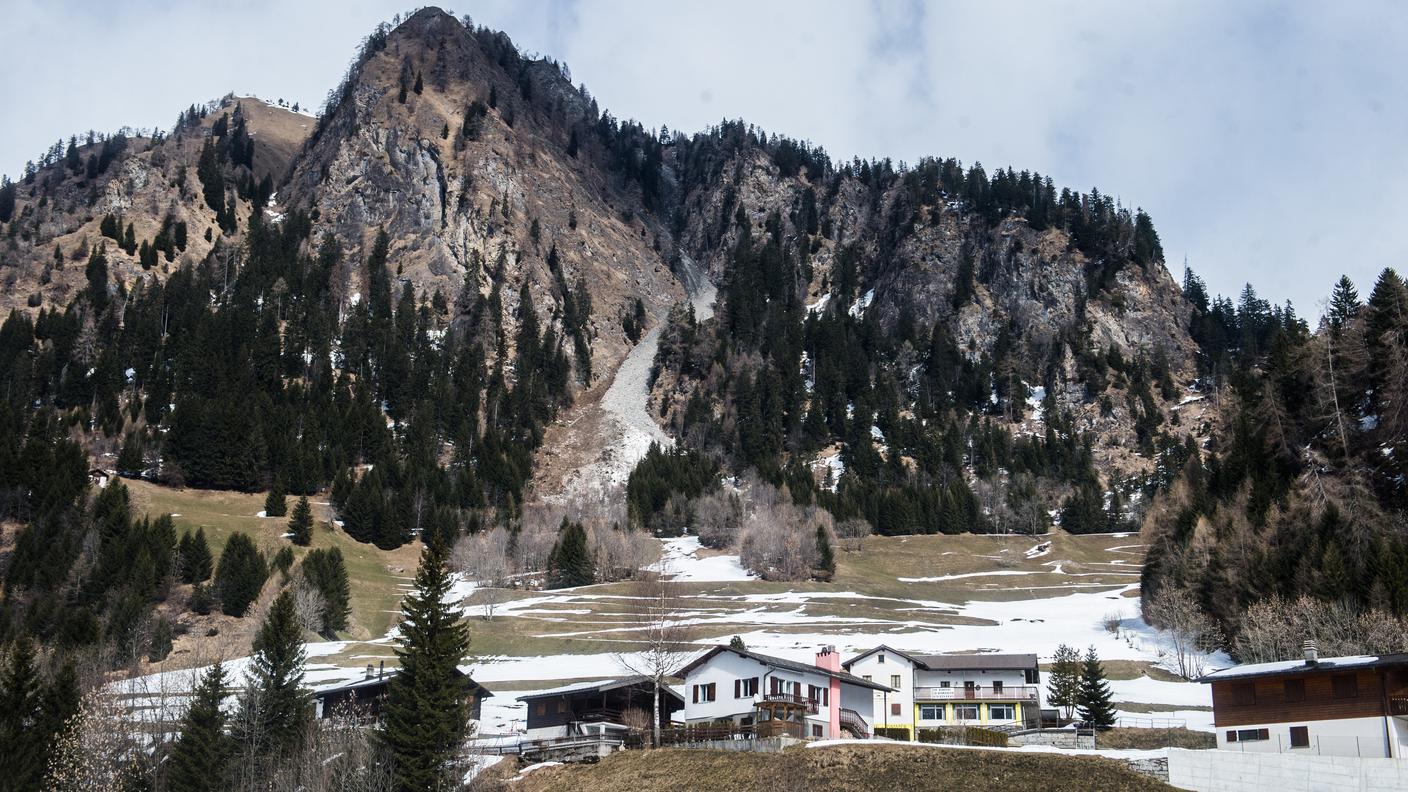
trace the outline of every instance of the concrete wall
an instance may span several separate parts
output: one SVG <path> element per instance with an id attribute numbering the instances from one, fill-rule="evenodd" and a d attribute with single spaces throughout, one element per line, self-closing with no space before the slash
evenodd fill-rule
<path id="1" fill-rule="evenodd" d="M 1326 789 L 1341 792 L 1375 792 L 1408 789 L 1408 761 L 1399 759 L 1328 756 L 1211 750 L 1168 749 L 1168 781 L 1175 787 L 1196 792 L 1319 792 Z"/>
<path id="2" fill-rule="evenodd" d="M 1380 717 L 1348 718 L 1305 722 L 1267 723 L 1229 727 L 1219 726 L 1217 730 L 1217 747 L 1224 750 L 1246 753 L 1289 753 L 1331 756 L 1370 757 L 1387 757 L 1401 754 L 1394 750 L 1395 744 L 1393 718 Z M 1228 742 L 1227 731 L 1238 730 L 1267 729 L 1267 740 Z M 1294 726 L 1304 726 L 1308 728 L 1309 747 L 1291 748 L 1290 729 Z"/>
<path id="3" fill-rule="evenodd" d="M 1097 749 L 1097 740 L 1095 735 L 1089 732 L 1079 732 L 1074 729 L 1046 729 L 1048 730 L 1031 731 L 1010 735 L 1008 739 L 1009 746 L 1040 745 L 1074 749 Z"/>

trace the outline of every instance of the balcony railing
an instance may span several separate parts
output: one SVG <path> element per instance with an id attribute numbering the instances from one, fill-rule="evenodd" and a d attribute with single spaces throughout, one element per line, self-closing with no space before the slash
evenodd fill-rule
<path id="1" fill-rule="evenodd" d="M 1040 690 L 1039 686 L 1004 686 L 1000 688 L 976 686 L 972 687 L 915 687 L 915 700 L 946 701 L 1034 701 L 1038 700 Z"/>
<path id="2" fill-rule="evenodd" d="M 849 731 L 857 737 L 867 738 L 871 736 L 871 731 L 870 727 L 858 713 L 850 709 L 841 709 L 839 713 L 840 718 L 840 727 L 845 730 Z"/>
<path id="3" fill-rule="evenodd" d="M 765 708 L 769 705 L 780 706 L 788 708 L 803 708 L 808 714 L 815 714 L 818 710 L 818 702 L 811 699 L 804 695 L 780 693 L 768 693 L 759 698 L 759 708 Z"/>
<path id="4" fill-rule="evenodd" d="M 1389 711 L 1392 716 L 1404 718 L 1408 718 L 1408 696 L 1391 696 L 1389 699 Z"/>

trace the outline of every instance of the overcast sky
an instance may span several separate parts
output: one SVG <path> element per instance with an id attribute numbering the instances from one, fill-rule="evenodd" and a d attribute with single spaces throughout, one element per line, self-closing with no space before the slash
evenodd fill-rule
<path id="1" fill-rule="evenodd" d="M 1408 267 L 1408 7 L 1392 2 L 1112 1 L 916 2 L 545 0 L 492 0 L 447 8 L 509 33 L 522 49 L 554 56 L 615 115 L 689 132 L 734 117 L 825 146 L 834 158 L 887 157 L 908 162 L 928 153 L 1051 174 L 1059 186 L 1100 190 L 1151 212 L 1176 275 L 1185 257 L 1215 292 L 1233 294 L 1248 280 L 1272 301 L 1292 300 L 1302 314 L 1315 315 L 1336 276 L 1348 272 L 1365 296 L 1383 266 Z M 7 55 L 0 82 L 0 171 L 14 175 L 58 138 L 90 129 L 171 126 L 180 108 L 234 91 L 320 106 L 371 27 L 406 7 L 374 0 L 0 0 L 0 32 Z"/>

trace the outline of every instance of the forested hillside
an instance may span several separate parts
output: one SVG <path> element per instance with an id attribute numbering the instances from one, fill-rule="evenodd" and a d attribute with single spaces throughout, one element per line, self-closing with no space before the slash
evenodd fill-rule
<path id="1" fill-rule="evenodd" d="M 1211 619 L 1207 625 L 1180 618 L 1179 625 L 1209 641 L 1225 641 L 1242 657 L 1285 659 L 1305 637 L 1317 637 L 1329 655 L 1408 649 L 1408 550 L 1405 546 L 1405 434 L 1408 430 L 1408 291 L 1394 269 L 1385 269 L 1364 302 L 1348 277 L 1335 283 L 1324 315 L 1314 332 L 1288 307 L 1270 307 L 1249 285 L 1235 302 L 1221 297 L 1210 302 L 1200 279 L 1188 272 L 1183 290 L 1195 309 L 1192 331 L 1200 346 L 1198 369 L 1223 401 L 1212 440 L 1186 462 L 1175 483 L 1144 523 L 1150 542 L 1143 582 L 1146 606 L 1189 600 Z"/>
<path id="2" fill-rule="evenodd" d="M 0 639 L 90 654 L 101 669 L 167 654 L 175 620 L 216 610 L 240 618 L 255 600 L 303 580 L 328 602 L 343 599 L 341 561 L 294 562 L 293 548 L 232 539 L 215 558 L 201 537 L 135 511 L 121 477 L 167 486 L 269 493 L 264 517 L 279 517 L 287 496 L 316 498 L 341 536 L 379 548 L 460 542 L 460 567 L 555 586 L 632 576 L 651 563 L 652 538 L 690 530 L 709 546 L 737 551 L 750 572 L 771 579 L 827 578 L 838 546 L 868 534 L 1145 531 L 1153 545 L 1144 590 L 1189 598 L 1207 619 L 1200 634 L 1235 646 L 1268 594 L 1402 615 L 1408 607 L 1402 518 L 1408 301 L 1401 279 L 1387 271 L 1363 306 L 1345 281 L 1314 333 L 1289 307 L 1269 307 L 1249 288 L 1237 304 L 1210 297 L 1191 273 L 1181 289 L 1167 271 L 1153 219 L 1099 191 L 1061 187 L 1035 172 L 939 158 L 839 162 L 810 145 L 733 120 L 691 135 L 613 118 L 556 61 L 524 55 L 505 35 L 428 8 L 372 32 L 317 118 L 245 98 L 188 107 L 170 132 L 72 137 L 0 188 L 5 318 L 0 327 Z M 535 477 L 557 452 L 547 433 L 573 431 L 574 407 L 600 397 L 627 353 L 659 335 L 646 404 L 675 444 L 647 452 L 624 487 L 591 502 L 556 503 Z M 686 298 L 699 271 L 719 287 L 713 317 L 696 316 Z M 315 631 L 336 634 L 341 606 L 322 609 Z M 306 545 L 308 506 L 286 538 Z"/>

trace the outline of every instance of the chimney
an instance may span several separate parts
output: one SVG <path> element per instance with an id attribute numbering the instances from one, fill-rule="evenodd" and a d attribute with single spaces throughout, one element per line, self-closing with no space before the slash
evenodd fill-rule
<path id="1" fill-rule="evenodd" d="M 366 667 L 365 674 L 365 679 L 372 679 L 374 671 L 372 663 L 368 663 Z"/>
<path id="2" fill-rule="evenodd" d="M 1318 653 L 1317 642 L 1313 639 L 1308 639 L 1303 642 L 1304 656 L 1304 661 L 1306 666 L 1315 666 L 1318 662 Z"/>
<path id="3" fill-rule="evenodd" d="M 385 663 L 383 659 L 382 661 L 381 659 L 378 674 L 378 678 L 384 678 L 384 667 Z"/>
<path id="4" fill-rule="evenodd" d="M 821 648 L 816 656 L 815 665 L 819 668 L 834 672 L 840 672 L 840 656 L 832 645 L 821 646 Z"/>

